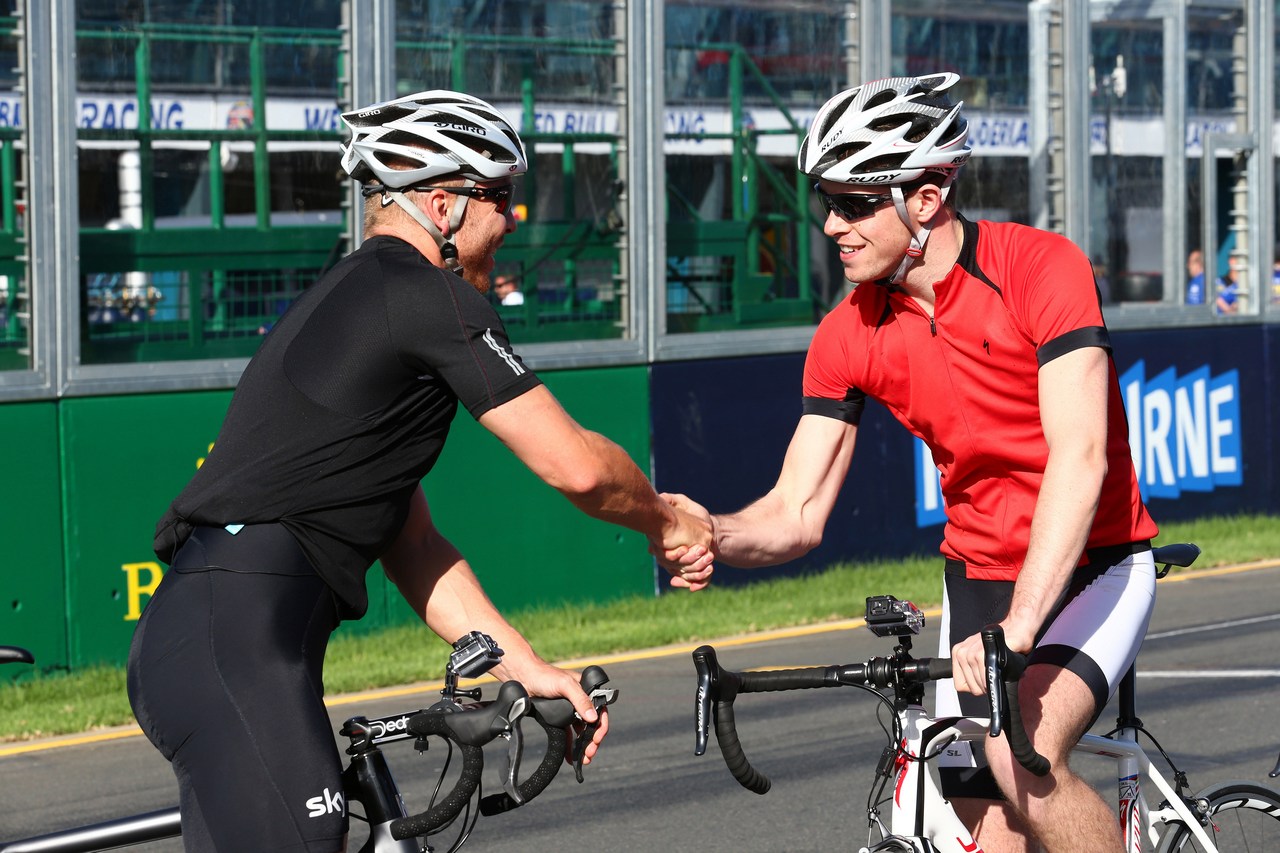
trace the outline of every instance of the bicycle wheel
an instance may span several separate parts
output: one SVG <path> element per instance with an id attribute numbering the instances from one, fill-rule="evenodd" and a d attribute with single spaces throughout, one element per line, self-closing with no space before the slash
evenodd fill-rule
<path id="1" fill-rule="evenodd" d="M 1280 793 L 1266 786 L 1250 782 L 1235 781 L 1217 784 L 1205 789 L 1199 796 L 1209 803 L 1209 824 L 1206 828 L 1219 853 L 1251 853 L 1280 850 Z M 1179 823 L 1171 825 L 1162 836 L 1157 853 L 1208 853 L 1187 827 Z"/>

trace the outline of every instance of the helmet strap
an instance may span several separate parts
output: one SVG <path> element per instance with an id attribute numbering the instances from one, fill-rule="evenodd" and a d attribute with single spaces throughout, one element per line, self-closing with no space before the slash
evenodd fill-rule
<path id="1" fill-rule="evenodd" d="M 911 241 L 900 264 L 889 280 L 892 285 L 897 286 L 901 285 L 910 267 L 923 256 L 925 244 L 932 229 L 937 214 L 928 222 L 918 227 L 914 226 L 908 214 L 901 185 L 895 184 L 890 187 L 895 207 L 901 220 L 912 233 Z M 945 203 L 955 176 L 954 172 L 948 172 L 940 186 L 941 194 L 941 201 Z"/>
<path id="2" fill-rule="evenodd" d="M 449 218 L 449 236 L 445 236 L 430 218 L 402 192 L 386 188 L 383 193 L 383 205 L 388 204 L 387 199 L 397 204 L 429 234 L 437 246 L 446 269 L 459 275 L 463 273 L 454 239 L 463 219 L 469 197 L 461 194 L 455 195 Z M 463 185 L 466 189 L 475 186 L 475 181 L 468 179 Z"/>

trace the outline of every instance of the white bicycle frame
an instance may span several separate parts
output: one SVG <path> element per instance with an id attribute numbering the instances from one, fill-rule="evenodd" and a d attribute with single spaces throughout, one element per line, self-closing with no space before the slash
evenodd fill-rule
<path id="1" fill-rule="evenodd" d="M 1074 755 L 1098 756 L 1116 761 L 1119 814 L 1126 852 L 1136 853 L 1156 847 L 1162 827 L 1170 823 L 1181 823 L 1188 827 L 1206 851 L 1217 851 L 1216 844 L 1165 777 L 1152 764 L 1144 749 L 1137 742 L 1135 729 L 1123 729 L 1111 738 L 1086 733 L 1072 751 Z M 922 761 L 899 757 L 892 800 L 891 829 L 894 836 L 910 839 L 928 839 L 939 853 L 980 853 L 980 848 L 942 793 L 936 760 Z M 935 756 L 956 741 L 981 742 L 987 735 L 987 719 L 957 718 L 934 719 L 919 705 L 909 705 L 901 714 L 904 752 L 912 757 Z M 1144 782 L 1154 786 L 1168 805 L 1153 812 L 1149 811 L 1143 791 Z M 1144 835 L 1151 848 L 1144 848 Z"/>

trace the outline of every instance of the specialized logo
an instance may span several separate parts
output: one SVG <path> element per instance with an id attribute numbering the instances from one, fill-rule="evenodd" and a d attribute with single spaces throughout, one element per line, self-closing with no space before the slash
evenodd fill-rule
<path id="1" fill-rule="evenodd" d="M 483 338 L 485 342 L 493 351 L 499 355 L 508 366 L 512 369 L 514 374 L 518 376 L 523 374 L 527 371 L 515 358 L 512 353 L 497 342 L 492 335 L 491 329 L 486 329 Z"/>
<path id="2" fill-rule="evenodd" d="M 308 817 L 313 818 L 323 817 L 330 814 L 335 814 L 345 815 L 346 811 L 344 794 L 341 790 L 332 792 L 325 786 L 322 795 L 311 798 L 306 801 L 305 805 L 308 810 Z"/>

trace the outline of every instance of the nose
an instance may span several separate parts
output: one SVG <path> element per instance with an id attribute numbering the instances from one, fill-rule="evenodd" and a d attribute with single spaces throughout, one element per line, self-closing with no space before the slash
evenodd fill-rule
<path id="1" fill-rule="evenodd" d="M 823 232 L 826 235 L 833 238 L 849 232 L 852 227 L 852 223 L 848 222 L 833 212 L 829 212 L 824 223 Z"/>

